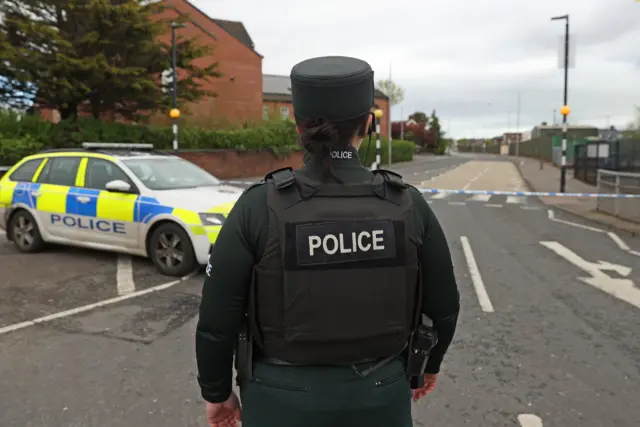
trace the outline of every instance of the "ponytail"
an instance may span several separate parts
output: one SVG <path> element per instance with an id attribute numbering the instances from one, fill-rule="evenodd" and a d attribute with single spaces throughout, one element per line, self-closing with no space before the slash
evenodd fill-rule
<path id="1" fill-rule="evenodd" d="M 362 136 L 366 133 L 366 124 L 369 114 L 350 120 L 339 122 L 331 122 L 324 118 L 317 118 L 300 121 L 296 120 L 301 132 L 300 141 L 303 148 L 309 153 L 322 161 L 323 167 L 323 171 L 325 178 L 330 178 L 338 182 L 342 182 L 334 173 L 331 163 L 331 152 L 347 149 L 352 139 L 355 135 Z"/>

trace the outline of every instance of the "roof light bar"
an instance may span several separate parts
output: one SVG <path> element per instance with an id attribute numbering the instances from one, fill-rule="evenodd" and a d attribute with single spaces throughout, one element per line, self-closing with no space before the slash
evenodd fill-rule
<path id="1" fill-rule="evenodd" d="M 86 149 L 118 149 L 141 150 L 153 150 L 154 147 L 153 144 L 146 144 L 124 143 L 110 143 L 90 142 L 82 143 L 82 147 Z"/>

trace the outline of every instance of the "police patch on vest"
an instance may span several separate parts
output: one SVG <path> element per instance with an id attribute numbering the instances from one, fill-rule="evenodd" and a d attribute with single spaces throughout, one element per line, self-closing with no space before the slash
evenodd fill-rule
<path id="1" fill-rule="evenodd" d="M 363 267 L 364 263 L 372 266 L 389 265 L 401 265 L 404 261 L 404 223 L 387 220 L 362 220 L 360 221 L 328 222 L 320 222 L 301 224 L 287 224 L 285 256 L 287 269 L 314 268 L 336 268 L 338 264 L 347 267 Z"/>

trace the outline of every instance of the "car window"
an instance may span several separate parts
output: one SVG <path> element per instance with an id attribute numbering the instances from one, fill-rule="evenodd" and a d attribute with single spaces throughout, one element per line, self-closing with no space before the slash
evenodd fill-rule
<path id="1" fill-rule="evenodd" d="M 9 177 L 10 181 L 27 182 L 31 182 L 35 173 L 43 160 L 44 159 L 34 159 L 26 162 L 17 168 Z"/>
<path id="2" fill-rule="evenodd" d="M 133 187 L 133 184 L 129 178 L 119 166 L 109 160 L 90 158 L 88 160 L 85 178 L 85 188 L 105 190 L 108 182 L 116 180 L 121 180 L 127 183 Z"/>
<path id="3" fill-rule="evenodd" d="M 123 162 L 136 177 L 148 188 L 152 190 L 170 190 L 214 186 L 220 185 L 220 181 L 212 175 L 194 164 L 185 160 L 173 157 L 167 157 L 165 158 L 142 158 L 124 159 Z"/>
<path id="4" fill-rule="evenodd" d="M 54 157 L 49 159 L 38 178 L 37 182 L 41 183 L 68 186 L 75 186 L 77 171 L 82 157 Z"/>

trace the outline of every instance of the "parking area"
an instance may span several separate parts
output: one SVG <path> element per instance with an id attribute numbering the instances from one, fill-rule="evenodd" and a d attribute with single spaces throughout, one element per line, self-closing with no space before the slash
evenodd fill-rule
<path id="1" fill-rule="evenodd" d="M 202 282 L 201 273 L 197 271 L 190 277 L 182 280 L 160 275 L 148 259 L 84 249 L 50 245 L 42 253 L 30 254 L 21 254 L 0 230 L 0 269 L 2 276 L 0 283 L 0 330 L 21 327 L 26 323 L 45 319 L 69 331 L 104 334 L 129 340 L 150 341 L 162 334 L 170 324 L 182 323 L 176 316 L 185 320 L 197 313 L 198 299 L 196 292 Z M 179 283 L 182 289 L 193 289 L 192 297 L 188 291 L 185 295 L 168 297 L 154 291 L 174 286 Z M 91 314 L 93 305 L 117 305 L 108 314 Z M 86 311 L 87 315 L 72 321 L 72 313 Z M 53 320 L 46 317 L 58 317 Z"/>

